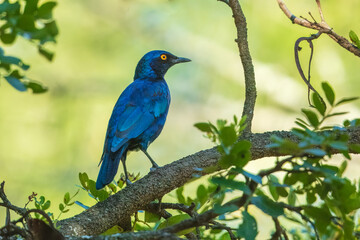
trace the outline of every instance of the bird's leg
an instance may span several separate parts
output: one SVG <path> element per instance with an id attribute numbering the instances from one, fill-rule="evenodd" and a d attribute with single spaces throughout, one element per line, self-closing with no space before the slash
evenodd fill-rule
<path id="1" fill-rule="evenodd" d="M 129 180 L 127 170 L 125 160 L 126 162 L 126 158 L 122 158 L 121 161 L 122 162 L 125 175 L 126 180 L 125 178 L 125 180 L 127 185 L 129 185 L 133 183 Z"/>
<path id="2" fill-rule="evenodd" d="M 150 171 L 154 171 L 156 169 L 160 167 L 156 164 L 156 163 L 147 152 L 146 150 L 142 149 L 141 149 L 151 162 L 152 164 L 152 168 L 151 166 Z"/>

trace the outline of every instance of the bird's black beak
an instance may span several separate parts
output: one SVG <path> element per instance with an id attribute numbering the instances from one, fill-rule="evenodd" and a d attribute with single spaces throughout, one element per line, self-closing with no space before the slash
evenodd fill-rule
<path id="1" fill-rule="evenodd" d="M 187 58 L 179 57 L 176 58 L 172 61 L 174 65 L 175 64 L 187 62 L 190 62 L 191 60 Z"/>

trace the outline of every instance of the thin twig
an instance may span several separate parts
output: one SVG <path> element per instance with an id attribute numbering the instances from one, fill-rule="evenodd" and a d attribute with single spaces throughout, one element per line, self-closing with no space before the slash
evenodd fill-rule
<path id="1" fill-rule="evenodd" d="M 344 37 L 339 35 L 333 31 L 331 27 L 325 22 L 322 12 L 319 0 L 317 0 L 317 2 L 320 14 L 322 20 L 321 23 L 316 23 L 297 17 L 293 14 L 291 12 L 287 7 L 283 0 L 277 0 L 278 3 L 280 8 L 287 17 L 295 24 L 308 28 L 320 31 L 320 30 L 324 33 L 325 33 L 342 47 L 357 56 L 360 57 L 360 49 L 354 46 L 349 40 Z"/>

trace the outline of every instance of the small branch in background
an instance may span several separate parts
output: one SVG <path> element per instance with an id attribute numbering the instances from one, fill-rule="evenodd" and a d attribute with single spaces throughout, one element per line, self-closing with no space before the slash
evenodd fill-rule
<path id="1" fill-rule="evenodd" d="M 230 0 L 225 2 L 228 4 L 232 11 L 235 24 L 237 31 L 237 39 L 235 40 L 237 43 L 240 55 L 241 61 L 243 66 L 245 79 L 245 100 L 243 109 L 242 116 L 247 116 L 246 122 L 246 127 L 243 133 L 245 136 L 251 133 L 251 129 L 257 95 L 255 77 L 254 68 L 248 44 L 247 29 L 247 25 L 245 16 L 243 12 L 240 4 L 238 0 Z"/>
<path id="2" fill-rule="evenodd" d="M 314 91 L 319 97 L 322 102 L 324 103 L 324 101 L 321 96 L 317 91 L 311 84 L 310 82 L 311 74 L 311 65 L 313 54 L 314 49 L 312 41 L 318 38 L 322 33 L 322 31 L 320 31 L 316 34 L 314 34 L 309 37 L 300 37 L 295 43 L 294 49 L 296 66 L 301 77 L 306 84 L 308 88 L 308 102 L 311 107 L 314 107 L 311 103 L 310 96 L 310 90 Z M 305 76 L 300 63 L 299 55 L 299 51 L 301 50 L 300 46 L 299 46 L 302 41 L 307 41 L 311 50 L 308 67 L 308 77 Z"/>
<path id="3" fill-rule="evenodd" d="M 307 21 L 308 20 L 297 17 L 293 14 L 291 12 L 287 7 L 283 0 L 277 0 L 278 3 L 280 8 L 287 17 L 295 24 L 308 28 L 320 31 L 327 34 L 327 35 L 335 41 L 341 46 L 350 52 L 359 57 L 360 57 L 360 49 L 354 46 L 350 41 L 334 32 L 332 29 L 325 21 L 323 13 L 321 9 L 320 0 L 316 0 L 318 7 L 321 19 L 321 23 Z"/>
<path id="4" fill-rule="evenodd" d="M 37 209 L 33 209 L 29 210 L 12 205 L 5 194 L 4 187 L 5 182 L 3 181 L 0 185 L 0 197 L 2 201 L 0 205 L 6 208 L 6 219 L 5 226 L 0 229 L 0 237 L 5 237 L 6 240 L 9 237 L 15 236 L 19 235 L 26 239 L 30 239 L 39 240 L 43 239 L 60 240 L 64 239 L 63 235 L 58 231 L 55 228 L 51 219 L 43 210 Z M 36 213 L 41 215 L 45 218 L 49 225 L 48 225 L 43 221 L 39 219 L 34 219 L 28 216 L 31 213 Z M 11 221 L 10 216 L 10 210 L 11 210 L 21 215 L 21 218 L 15 221 Z M 34 193 L 29 197 L 29 201 L 26 205 L 35 197 Z M 16 225 L 20 222 L 24 227 L 22 228 Z"/>
<path id="5" fill-rule="evenodd" d="M 281 240 L 283 235 L 285 240 L 288 240 L 289 239 L 287 235 L 285 230 L 282 228 L 278 219 L 278 218 L 273 217 L 272 219 L 273 219 L 275 226 L 275 230 L 276 230 L 272 235 L 271 240 L 279 240 L 277 239 Z"/>
<path id="6" fill-rule="evenodd" d="M 2 206 L 14 211 L 20 215 L 23 216 L 26 212 L 27 211 L 26 208 L 22 208 L 12 205 L 10 201 L 8 199 L 5 193 L 4 188 L 5 181 L 3 181 L 0 185 L 0 198 L 2 201 L 1 203 L 0 201 L 0 206 Z"/>
<path id="7" fill-rule="evenodd" d="M 215 221 L 210 221 L 211 225 L 212 224 L 211 228 L 215 229 L 219 229 L 226 230 L 228 233 L 231 240 L 235 240 L 237 239 L 233 232 L 234 231 L 236 231 L 236 229 L 233 229 L 227 226 L 222 224 Z"/>

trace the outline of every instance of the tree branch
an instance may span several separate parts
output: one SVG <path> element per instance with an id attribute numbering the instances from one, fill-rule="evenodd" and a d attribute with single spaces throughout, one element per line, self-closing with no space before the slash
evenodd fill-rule
<path id="1" fill-rule="evenodd" d="M 103 202 L 98 203 L 84 212 L 70 218 L 59 221 L 57 225 L 64 235 L 75 235 L 75 236 L 99 234 L 112 227 L 126 220 L 131 215 L 141 209 L 144 209 L 150 202 L 183 185 L 196 175 L 206 175 L 214 172 L 220 169 L 217 165 L 220 156 L 215 147 L 198 152 L 166 165 L 150 173 L 121 191 L 111 196 Z M 274 135 L 296 141 L 297 137 L 290 132 L 286 131 L 274 131 L 270 132 L 252 134 L 247 138 L 252 144 L 252 160 L 259 159 L 264 157 L 283 156 L 282 154 L 273 149 L 268 148 L 265 146 L 271 143 L 270 137 Z M 347 130 L 350 138 L 350 143 L 356 143 L 360 144 L 360 128 Z M 212 219 L 214 216 L 210 214 L 208 219 Z"/>
<path id="2" fill-rule="evenodd" d="M 280 8 L 289 19 L 294 23 L 304 27 L 320 31 L 327 34 L 327 35 L 339 44 L 339 45 L 355 55 L 359 57 L 360 57 L 360 49 L 356 47 L 344 37 L 339 35 L 333 31 L 325 21 L 324 18 L 321 8 L 320 1 L 316 0 L 318 7 L 321 19 L 320 23 L 315 22 L 311 22 L 305 19 L 299 18 L 292 14 L 290 10 L 287 7 L 283 0 L 277 0 L 278 3 Z"/>
<path id="3" fill-rule="evenodd" d="M 245 78 L 245 99 L 242 116 L 247 115 L 246 123 L 247 125 L 244 131 L 244 135 L 251 133 L 251 128 L 257 94 L 256 90 L 256 86 L 254 68 L 252 61 L 251 55 L 249 49 L 247 37 L 247 26 L 246 19 L 238 0 L 229 0 L 227 3 L 232 11 L 235 24 L 237 31 L 237 39 L 235 40 L 237 43 L 240 55 L 241 61 L 243 66 Z"/>

